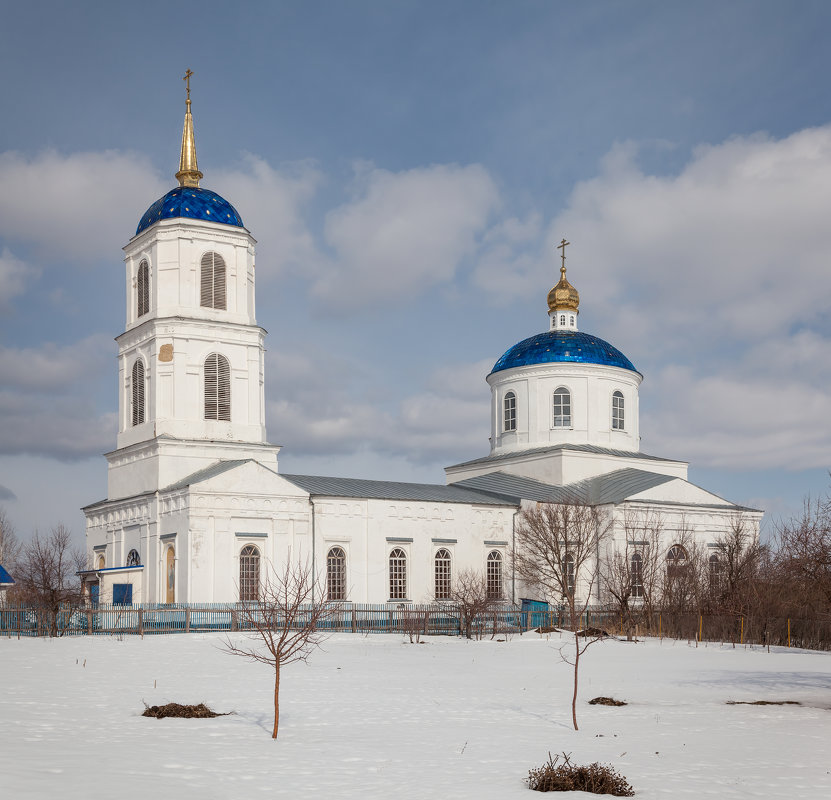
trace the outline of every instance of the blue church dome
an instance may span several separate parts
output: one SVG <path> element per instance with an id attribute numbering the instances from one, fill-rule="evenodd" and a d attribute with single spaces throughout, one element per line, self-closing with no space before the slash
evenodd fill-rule
<path id="1" fill-rule="evenodd" d="M 494 365 L 491 374 L 516 367 L 538 364 L 567 362 L 572 363 L 595 364 L 617 367 L 637 372 L 633 364 L 624 354 L 607 342 L 599 338 L 582 332 L 558 330 L 551 330 L 528 338 L 511 347 Z"/>
<path id="2" fill-rule="evenodd" d="M 170 191 L 150 206 L 142 216 L 136 231 L 136 235 L 161 220 L 181 217 L 225 224 L 244 228 L 242 220 L 235 208 L 221 196 L 209 190 L 193 186 L 178 186 Z"/>

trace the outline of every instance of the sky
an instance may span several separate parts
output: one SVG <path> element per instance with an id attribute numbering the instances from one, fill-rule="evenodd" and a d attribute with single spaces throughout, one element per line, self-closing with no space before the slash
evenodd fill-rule
<path id="1" fill-rule="evenodd" d="M 490 394 L 484 376 L 511 345 L 548 327 L 546 295 L 559 277 L 556 242 L 569 238 L 569 279 L 581 293 L 579 328 L 614 343 L 645 376 L 640 391 L 642 452 L 690 462 L 690 479 L 723 497 L 766 510 L 767 529 L 828 489 L 831 446 L 831 93 L 830 5 L 826 2 L 492 2 L 488 0 L 199 3 L 0 2 L 0 376 L 0 503 L 23 537 L 63 522 L 83 542 L 83 506 L 106 497 L 106 452 L 116 447 L 116 336 L 125 328 L 123 252 L 144 210 L 175 184 L 184 107 L 183 72 L 193 69 L 192 96 L 201 185 L 229 199 L 257 240 L 257 317 L 267 334 L 266 386 L 268 441 L 282 445 L 280 471 L 444 483 L 444 466 L 488 454 Z"/>

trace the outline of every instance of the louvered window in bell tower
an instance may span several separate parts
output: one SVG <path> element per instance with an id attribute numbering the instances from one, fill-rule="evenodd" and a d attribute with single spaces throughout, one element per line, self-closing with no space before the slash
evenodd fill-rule
<path id="1" fill-rule="evenodd" d="M 208 356 L 204 366 L 204 419 L 209 420 L 230 421 L 231 417 L 230 410 L 230 370 L 228 360 L 223 356 L 215 353 Z"/>
<path id="2" fill-rule="evenodd" d="M 137 290 L 137 318 L 149 313 L 149 269 L 148 262 L 144 260 L 140 264 L 138 269 L 136 286 Z"/>
<path id="3" fill-rule="evenodd" d="M 143 362 L 139 359 L 133 364 L 131 379 L 131 417 L 132 425 L 136 426 L 144 423 L 145 419 L 145 374 Z"/>
<path id="4" fill-rule="evenodd" d="M 205 307 L 226 310 L 226 268 L 224 260 L 218 253 L 209 252 L 204 254 L 201 260 L 201 279 L 200 306 Z"/>

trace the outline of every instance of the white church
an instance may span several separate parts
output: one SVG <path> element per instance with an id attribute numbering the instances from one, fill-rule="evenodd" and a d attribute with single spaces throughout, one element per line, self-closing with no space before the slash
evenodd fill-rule
<path id="1" fill-rule="evenodd" d="M 280 447 L 268 443 L 265 429 L 264 333 L 255 316 L 255 240 L 230 202 L 200 185 L 189 86 L 177 184 L 147 209 L 125 249 L 126 329 L 117 339 L 119 420 L 116 448 L 108 454 L 108 498 L 84 507 L 89 569 L 81 575 L 90 601 L 105 603 L 226 603 L 253 598 L 269 564 L 282 565 L 287 558 L 309 560 L 324 579 L 329 599 L 358 603 L 421 603 L 448 598 L 457 571 L 471 567 L 487 576 L 488 592 L 510 603 L 532 595 L 511 574 L 511 552 L 518 513 L 524 505 L 575 497 L 603 508 L 612 522 L 613 547 L 646 545 L 628 541 L 624 519 L 631 511 L 663 515 L 662 547 L 672 559 L 685 555 L 678 539 L 682 531 L 704 547 L 717 541 L 739 517 L 757 533 L 762 512 L 737 506 L 687 481 L 687 463 L 640 453 L 638 392 L 642 377 L 629 359 L 606 341 L 578 330 L 579 294 L 566 278 L 564 241 L 560 282 L 548 293 L 547 329 L 507 349 L 486 378 L 491 390 L 491 447 L 487 456 L 446 467 L 446 485 L 281 474 L 277 465 Z M 601 587 L 586 586 L 593 602 L 603 602 Z"/>

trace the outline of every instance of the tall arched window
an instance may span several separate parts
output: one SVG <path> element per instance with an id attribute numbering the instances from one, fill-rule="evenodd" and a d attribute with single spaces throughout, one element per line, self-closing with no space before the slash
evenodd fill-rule
<path id="1" fill-rule="evenodd" d="M 175 602 L 175 550 L 173 546 L 168 546 L 166 553 L 166 603 L 171 604 Z"/>
<path id="2" fill-rule="evenodd" d="M 631 594 L 635 598 L 640 598 L 644 596 L 643 573 L 643 559 L 640 553 L 636 552 L 631 555 L 630 564 Z"/>
<path id="3" fill-rule="evenodd" d="M 569 390 L 564 387 L 559 387 L 554 391 L 552 405 L 552 427 L 557 428 L 567 428 L 571 427 L 571 402 Z"/>
<path id="4" fill-rule="evenodd" d="M 392 600 L 403 600 L 407 599 L 407 560 L 406 555 L 401 548 L 396 548 L 391 551 L 389 558 L 389 577 L 390 591 L 389 598 Z"/>
<path id="5" fill-rule="evenodd" d="M 230 405 L 230 370 L 228 360 L 223 356 L 215 353 L 208 356 L 204 366 L 204 419 L 211 420 L 231 421 Z"/>
<path id="6" fill-rule="evenodd" d="M 683 577 L 687 566 L 687 554 L 685 550 L 681 545 L 675 544 L 668 550 L 666 561 L 667 578 L 671 580 Z"/>
<path id="7" fill-rule="evenodd" d="M 615 391 L 612 396 L 612 430 L 624 430 L 625 425 L 624 406 L 624 398 L 622 392 L 618 391 Z"/>
<path id="8" fill-rule="evenodd" d="M 143 363 L 141 359 L 137 359 L 134 363 L 131 376 L 131 420 L 133 426 L 143 424 L 145 420 L 145 373 Z"/>
<path id="9" fill-rule="evenodd" d="M 568 595 L 573 595 L 575 591 L 575 563 L 573 555 L 569 554 L 566 555 L 564 564 L 565 568 L 565 587 Z"/>
<path id="10" fill-rule="evenodd" d="M 330 601 L 340 601 L 346 599 L 346 558 L 344 550 L 340 547 L 336 546 L 331 548 L 328 552 L 327 557 L 327 599 Z"/>
<path id="11" fill-rule="evenodd" d="M 490 599 L 502 599 L 503 595 L 502 576 L 502 554 L 498 551 L 491 551 L 488 555 L 487 559 L 486 576 L 486 585 L 487 597 Z"/>
<path id="12" fill-rule="evenodd" d="M 209 252 L 204 254 L 201 260 L 201 277 L 200 306 L 205 307 L 226 310 L 226 269 L 224 260 L 218 253 Z"/>
<path id="13" fill-rule="evenodd" d="M 142 260 L 138 269 L 136 286 L 137 290 L 137 317 L 141 317 L 149 312 L 149 266 L 147 260 Z"/>
<path id="14" fill-rule="evenodd" d="M 437 551 L 435 555 L 435 600 L 449 600 L 451 597 L 451 557 L 450 552 L 446 549 L 442 548 Z"/>
<path id="15" fill-rule="evenodd" d="M 516 395 L 512 390 L 506 393 L 504 400 L 504 431 L 516 431 Z"/>
<path id="16" fill-rule="evenodd" d="M 711 588 L 715 590 L 719 588 L 721 584 L 723 575 L 723 566 L 718 554 L 714 553 L 708 558 L 709 579 Z"/>
<path id="17" fill-rule="evenodd" d="M 257 600 L 259 594 L 260 572 L 260 554 L 257 548 L 252 545 L 247 545 L 242 550 L 240 554 L 240 566 L 239 589 L 241 602 L 251 602 Z"/>

